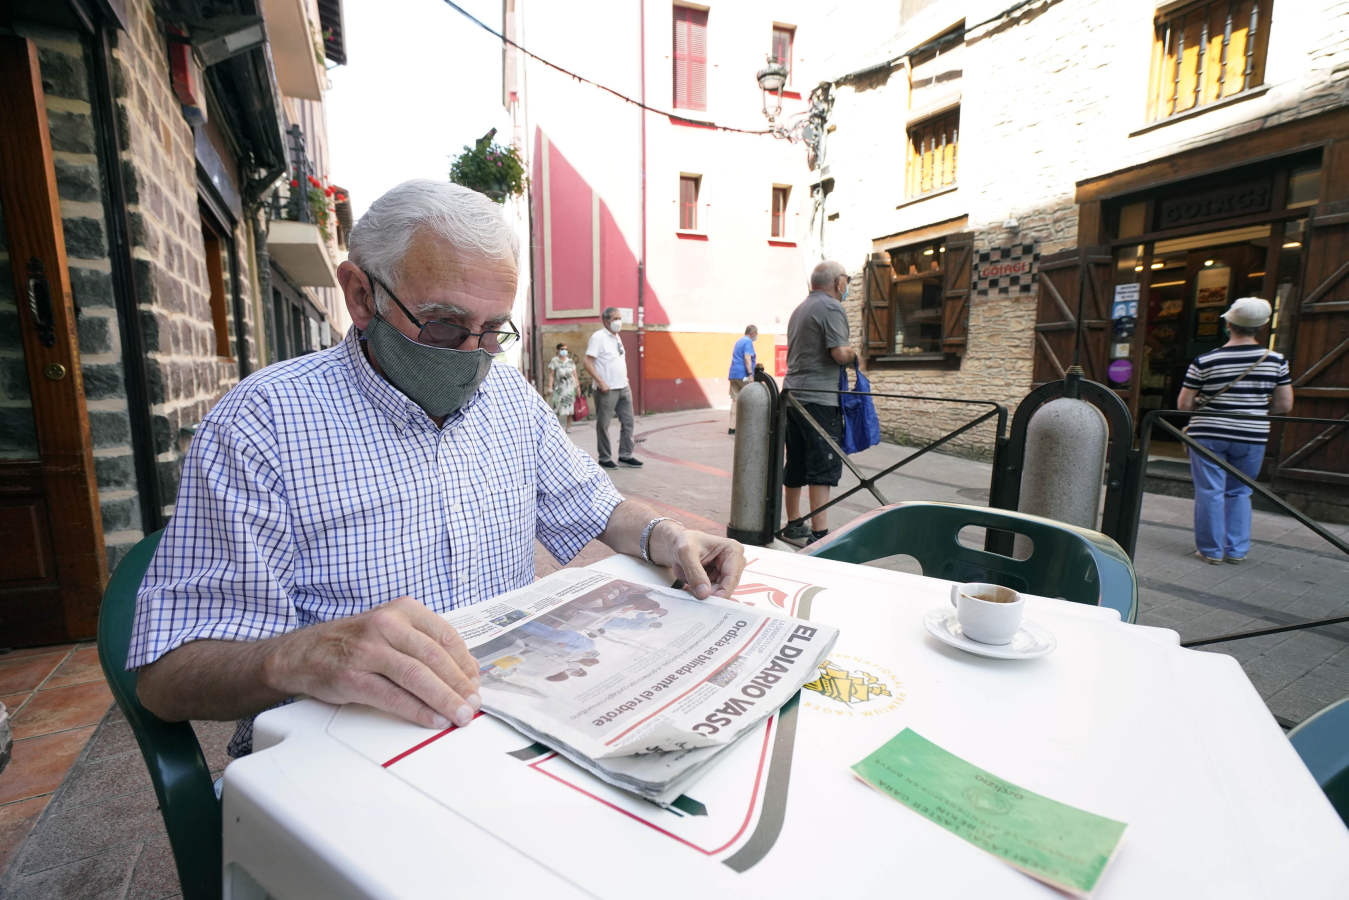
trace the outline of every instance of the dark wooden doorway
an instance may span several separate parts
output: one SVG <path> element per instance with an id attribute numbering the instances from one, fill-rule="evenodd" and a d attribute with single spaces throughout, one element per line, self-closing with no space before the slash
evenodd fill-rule
<path id="1" fill-rule="evenodd" d="M 15 329 L 0 337 L 0 349 L 12 364 L 11 419 L 24 434 L 8 434 L 0 470 L 0 645 L 13 648 L 93 637 L 107 569 L 60 210 L 36 47 L 25 38 L 0 36 L 0 108 L 5 110 L 5 126 L 0 133 L 0 200 L 11 285 L 7 285 Z"/>

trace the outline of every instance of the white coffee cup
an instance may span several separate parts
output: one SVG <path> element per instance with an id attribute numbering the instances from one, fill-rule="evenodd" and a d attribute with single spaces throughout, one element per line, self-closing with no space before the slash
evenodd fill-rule
<path id="1" fill-rule="evenodd" d="M 965 636 L 981 643 L 1000 645 L 1009 643 L 1020 627 L 1025 605 L 1024 598 L 1015 590 L 999 585 L 987 583 L 964 583 L 951 585 L 951 604 L 956 608 L 958 621 Z"/>

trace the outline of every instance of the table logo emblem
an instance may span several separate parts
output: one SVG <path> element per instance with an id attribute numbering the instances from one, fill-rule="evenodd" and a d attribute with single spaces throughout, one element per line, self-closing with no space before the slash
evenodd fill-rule
<path id="1" fill-rule="evenodd" d="M 803 685 L 804 689 L 816 694 L 830 702 L 821 702 L 803 694 L 803 702 L 810 708 L 845 715 L 858 714 L 870 716 L 888 712 L 898 708 L 905 699 L 901 684 L 893 672 L 873 661 L 845 654 L 833 654 L 820 665 L 817 677 Z"/>

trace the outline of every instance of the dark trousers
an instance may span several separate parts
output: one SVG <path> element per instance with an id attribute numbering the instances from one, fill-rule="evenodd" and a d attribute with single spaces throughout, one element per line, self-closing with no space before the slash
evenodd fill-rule
<path id="1" fill-rule="evenodd" d="M 634 423 L 630 389 L 625 387 L 621 389 L 611 389 L 607 392 L 595 392 L 597 456 L 600 461 L 613 461 L 612 450 L 609 435 L 609 425 L 615 413 L 620 421 L 619 458 L 631 458 L 634 453 Z"/>

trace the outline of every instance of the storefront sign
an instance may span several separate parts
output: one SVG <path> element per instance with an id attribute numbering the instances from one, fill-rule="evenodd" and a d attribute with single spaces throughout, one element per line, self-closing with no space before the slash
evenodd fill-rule
<path id="1" fill-rule="evenodd" d="M 1162 199 L 1158 203 L 1159 211 L 1158 229 L 1165 230 L 1197 223 L 1264 212 L 1271 207 L 1271 187 L 1269 179 L 1243 183 L 1179 197 Z"/>
<path id="2" fill-rule="evenodd" d="M 973 277 L 973 289 L 976 294 L 996 294 L 1004 296 L 1033 295 L 1038 268 L 1038 246 L 1032 242 L 1007 247 L 995 248 L 978 253 Z"/>
<path id="3" fill-rule="evenodd" d="M 1127 359 L 1116 359 L 1109 364 L 1107 371 L 1108 379 L 1115 384 L 1123 384 L 1128 382 L 1132 373 L 1132 363 Z"/>

